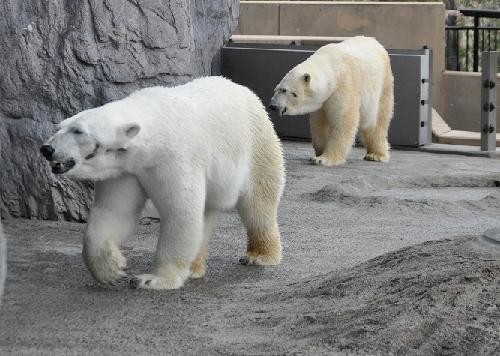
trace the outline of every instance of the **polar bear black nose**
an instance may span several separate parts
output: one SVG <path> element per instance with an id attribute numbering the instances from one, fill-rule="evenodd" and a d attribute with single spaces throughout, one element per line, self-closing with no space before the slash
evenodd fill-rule
<path id="1" fill-rule="evenodd" d="M 274 110 L 272 111 L 276 111 L 278 109 L 276 105 L 271 104 L 270 106 L 269 104 L 269 109 Z"/>
<path id="2" fill-rule="evenodd" d="M 53 147 L 49 145 L 43 145 L 40 150 L 43 156 L 48 160 L 52 160 L 52 157 L 55 151 Z"/>

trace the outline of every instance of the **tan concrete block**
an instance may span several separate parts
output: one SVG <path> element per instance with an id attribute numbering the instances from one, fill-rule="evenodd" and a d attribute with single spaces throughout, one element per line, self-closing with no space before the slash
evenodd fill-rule
<path id="1" fill-rule="evenodd" d="M 279 2 L 264 3 L 256 1 L 251 1 L 249 2 L 240 2 L 240 16 L 238 26 L 234 34 L 255 35 L 279 35 Z"/>

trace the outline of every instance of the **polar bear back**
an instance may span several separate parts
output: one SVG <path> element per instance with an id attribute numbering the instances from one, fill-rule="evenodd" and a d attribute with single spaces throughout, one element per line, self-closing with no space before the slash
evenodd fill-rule
<path id="1" fill-rule="evenodd" d="M 374 127 L 376 120 L 376 115 L 378 111 L 378 102 L 382 92 L 383 87 L 387 77 L 392 78 L 389 56 L 386 50 L 379 42 L 372 38 L 361 36 L 357 36 L 337 44 L 332 44 L 321 47 L 306 63 L 314 68 L 328 68 L 327 73 L 339 81 L 343 81 L 339 76 L 346 73 L 358 72 L 350 77 L 348 81 L 359 81 L 356 85 L 360 91 L 360 106 L 361 116 L 360 127 Z"/>
<path id="2" fill-rule="evenodd" d="M 141 127 L 141 133 L 138 138 L 145 145 L 153 149 L 157 141 L 163 149 L 167 147 L 173 151 L 177 151 L 175 147 L 184 146 L 187 142 L 191 146 L 200 144 L 199 150 L 207 151 L 220 149 L 224 145 L 229 145 L 235 148 L 249 148 L 255 138 L 256 131 L 273 130 L 264 108 L 257 96 L 248 89 L 221 77 L 208 77 L 198 79 L 184 85 L 172 88 L 160 87 L 147 88 L 136 92 L 122 103 L 127 111 L 131 108 L 140 107 L 142 111 L 137 113 Z M 170 142 L 163 142 L 166 135 Z"/>
<path id="3" fill-rule="evenodd" d="M 176 165 L 183 166 L 180 170 L 203 171 L 206 176 L 207 204 L 219 209 L 233 207 L 241 193 L 252 186 L 252 175 L 263 166 L 270 165 L 269 169 L 283 169 L 281 146 L 267 113 L 258 97 L 250 90 L 221 77 L 208 77 L 195 80 L 187 84 L 172 88 L 158 87 L 143 89 L 124 99 L 110 104 L 110 111 L 115 117 L 121 113 L 123 121 L 134 119 L 142 128 L 131 144 L 135 146 L 137 153 L 131 164 L 131 171 L 141 172 L 140 166 Z"/>

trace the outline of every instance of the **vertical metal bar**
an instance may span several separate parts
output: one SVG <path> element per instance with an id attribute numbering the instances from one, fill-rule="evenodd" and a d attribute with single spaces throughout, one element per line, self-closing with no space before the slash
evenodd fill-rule
<path id="1" fill-rule="evenodd" d="M 485 51 L 485 31 L 483 28 L 481 31 L 481 52 Z"/>
<path id="2" fill-rule="evenodd" d="M 466 29 L 466 45 L 465 58 L 466 62 L 465 67 L 465 71 L 468 71 L 469 65 L 469 29 Z"/>
<path id="3" fill-rule="evenodd" d="M 459 34 L 460 32 L 457 28 L 456 32 L 457 38 L 456 54 L 457 62 L 456 60 L 457 66 L 456 70 L 459 71 L 460 71 L 460 57 L 459 53 L 460 45 L 460 39 Z"/>
<path id="4" fill-rule="evenodd" d="M 425 64 L 428 69 L 428 94 L 427 118 L 427 127 L 428 125 L 427 134 L 427 139 L 426 143 L 432 143 L 432 119 L 433 97 L 433 65 L 432 67 L 433 59 L 433 50 L 428 48 L 424 47 L 426 55 L 426 62 Z"/>
<path id="5" fill-rule="evenodd" d="M 474 38 L 473 45 L 474 49 L 473 58 L 473 70 L 474 72 L 478 72 L 478 68 L 479 46 L 479 29 L 478 31 L 479 23 L 479 18 L 476 14 L 474 17 Z"/>
<path id="6" fill-rule="evenodd" d="M 496 73 L 497 63 L 500 52 L 486 51 L 482 53 L 481 93 L 481 151 L 496 151 L 496 111 L 497 109 L 495 105 L 496 101 Z"/>

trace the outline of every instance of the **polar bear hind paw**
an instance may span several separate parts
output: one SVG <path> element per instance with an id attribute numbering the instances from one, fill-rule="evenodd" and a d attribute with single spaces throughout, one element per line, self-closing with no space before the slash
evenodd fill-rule
<path id="1" fill-rule="evenodd" d="M 389 156 L 387 155 L 382 155 L 374 153 L 367 153 L 364 158 L 364 160 L 368 161 L 383 162 L 388 162 L 389 160 Z"/>
<path id="2" fill-rule="evenodd" d="M 191 278 L 196 279 L 202 278 L 205 276 L 206 272 L 206 265 L 203 263 L 193 263 L 191 267 L 191 271 L 190 276 Z"/>

